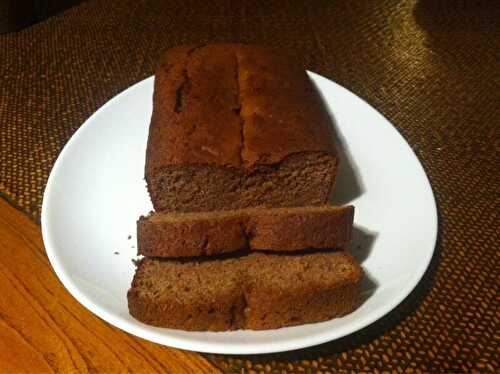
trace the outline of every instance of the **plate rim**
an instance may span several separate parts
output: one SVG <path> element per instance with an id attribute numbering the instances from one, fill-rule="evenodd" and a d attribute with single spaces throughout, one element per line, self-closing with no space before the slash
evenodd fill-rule
<path id="1" fill-rule="evenodd" d="M 347 328 L 342 326 L 323 335 L 304 336 L 290 340 L 285 347 L 282 342 L 271 342 L 260 344 L 238 345 L 234 346 L 229 343 L 214 342 L 210 343 L 195 341 L 174 336 L 167 336 L 162 333 L 153 332 L 130 323 L 116 314 L 110 313 L 83 294 L 75 284 L 58 259 L 57 251 L 50 232 L 50 221 L 48 216 L 50 212 L 50 203 L 56 173 L 72 145 L 86 130 L 91 124 L 93 119 L 131 90 L 147 84 L 155 77 L 150 76 L 126 88 L 113 97 L 100 107 L 90 116 L 84 122 L 72 135 L 59 154 L 52 168 L 44 191 L 41 212 L 41 229 L 44 246 L 51 265 L 62 284 L 77 301 L 92 313 L 108 323 L 138 337 L 164 345 L 187 350 L 208 353 L 231 354 L 260 354 L 282 352 L 300 349 L 318 345 L 344 337 L 370 325 L 389 313 L 401 303 L 418 285 L 428 268 L 436 250 L 439 222 L 436 200 L 429 178 L 421 162 L 409 144 L 394 125 L 386 117 L 367 102 L 351 91 L 335 82 L 316 73 L 306 71 L 315 83 L 322 81 L 333 86 L 348 95 L 350 99 L 358 100 L 369 108 L 384 121 L 389 124 L 392 132 L 405 144 L 426 182 L 424 188 L 430 193 L 432 213 L 433 228 L 431 241 L 433 246 L 421 263 L 420 267 L 413 272 L 413 278 L 406 285 L 402 292 L 384 307 L 378 309 L 378 313 L 371 313 L 349 324 Z"/>

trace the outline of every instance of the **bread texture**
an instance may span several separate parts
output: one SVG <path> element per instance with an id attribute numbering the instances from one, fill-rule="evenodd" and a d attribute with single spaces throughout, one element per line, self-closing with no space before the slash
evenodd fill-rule
<path id="1" fill-rule="evenodd" d="M 243 250 L 294 251 L 306 249 L 330 249 L 342 247 L 350 241 L 353 222 L 354 206 L 335 207 L 329 206 L 312 207 L 276 208 L 265 209 L 252 208 L 230 211 L 200 212 L 192 213 L 154 213 L 147 217 L 141 217 L 137 223 L 138 254 L 153 257 L 180 257 L 212 255 Z"/>
<path id="2" fill-rule="evenodd" d="M 155 74 L 153 109 L 147 146 L 145 176 L 155 211 L 193 212 L 198 211 L 231 210 L 259 206 L 274 207 L 320 205 L 327 203 L 337 172 L 338 160 L 333 142 L 331 121 L 319 95 L 302 67 L 292 63 L 290 59 L 264 47 L 236 44 L 216 44 L 182 46 L 171 49 L 162 56 Z"/>
<path id="3" fill-rule="evenodd" d="M 189 260 L 144 259 L 140 261 L 128 295 L 129 313 L 137 319 L 150 325 L 195 331 L 220 331 L 236 329 L 262 330 L 322 321 L 342 316 L 353 311 L 359 304 L 360 288 L 363 272 L 352 256 L 343 251 L 291 254 L 273 254 L 258 252 L 227 258 Z"/>

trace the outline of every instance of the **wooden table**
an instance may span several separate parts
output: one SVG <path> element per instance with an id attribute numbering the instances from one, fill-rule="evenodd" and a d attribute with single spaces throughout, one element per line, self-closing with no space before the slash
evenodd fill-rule
<path id="1" fill-rule="evenodd" d="M 120 330 L 99 319 L 75 300 L 62 285 L 53 271 L 44 249 L 40 228 L 0 197 L 0 246 L 3 254 L 0 258 L 0 282 L 1 286 L 0 299 L 0 372 L 26 372 L 33 373 L 85 371 L 100 372 L 120 372 L 131 371 L 144 373 L 157 372 L 219 373 L 217 369 L 197 353 L 169 348 L 135 337 Z"/>

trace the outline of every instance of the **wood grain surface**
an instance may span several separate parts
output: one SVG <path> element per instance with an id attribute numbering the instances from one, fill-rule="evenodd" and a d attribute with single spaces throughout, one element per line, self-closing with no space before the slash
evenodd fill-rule
<path id="1" fill-rule="evenodd" d="M 0 373 L 23 372 L 35 373 L 56 372 L 133 372 L 150 373 L 154 372 L 171 373 L 218 373 L 219 371 L 197 353 L 173 349 L 146 341 L 128 334 L 112 326 L 95 316 L 76 301 L 66 290 L 53 272 L 45 252 L 39 227 L 0 198 L 0 247 L 2 252 L 0 258 Z"/>

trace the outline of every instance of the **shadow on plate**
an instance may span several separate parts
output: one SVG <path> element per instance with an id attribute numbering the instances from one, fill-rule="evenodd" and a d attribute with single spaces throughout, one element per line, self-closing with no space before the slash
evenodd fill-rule
<path id="1" fill-rule="evenodd" d="M 365 190 L 359 171 L 352 156 L 348 145 L 344 138 L 338 130 L 338 123 L 334 115 L 327 104 L 325 105 L 332 124 L 332 127 L 330 133 L 335 142 L 338 157 L 340 161 L 339 165 L 339 169 L 334 190 L 330 199 L 330 203 L 334 205 L 342 205 L 347 204 L 363 194 Z M 326 102 L 324 97 L 318 89 L 318 92 L 323 102 Z"/>
<path id="2" fill-rule="evenodd" d="M 377 232 L 371 231 L 359 225 L 354 224 L 351 240 L 346 249 L 353 255 L 358 262 L 362 265 L 364 261 L 368 258 L 372 251 L 378 234 Z"/>
<path id="3" fill-rule="evenodd" d="M 369 230 L 358 225 L 354 225 L 353 229 L 351 242 L 347 247 L 347 249 L 352 256 L 356 259 L 359 264 L 363 265 L 364 262 L 370 255 L 374 246 L 378 233 Z M 361 304 L 367 301 L 375 291 L 379 285 L 367 270 L 364 269 L 365 272 L 361 287 Z"/>

